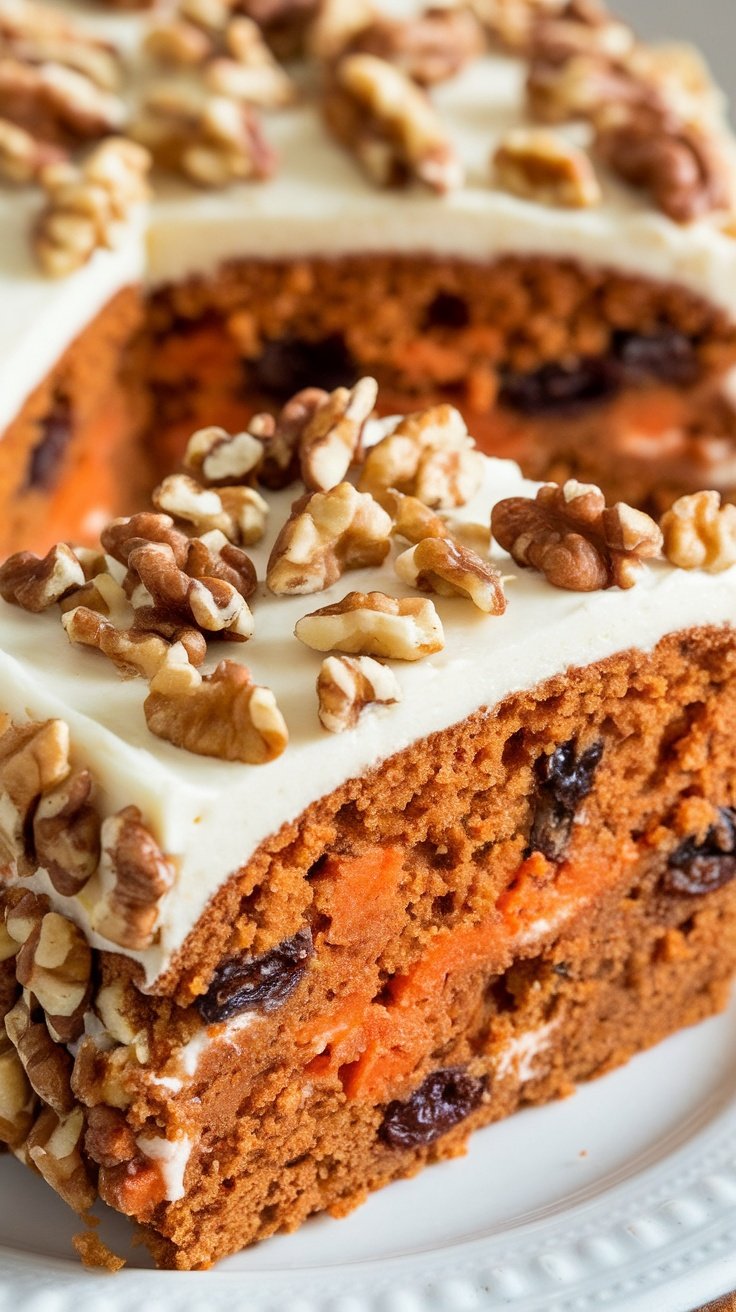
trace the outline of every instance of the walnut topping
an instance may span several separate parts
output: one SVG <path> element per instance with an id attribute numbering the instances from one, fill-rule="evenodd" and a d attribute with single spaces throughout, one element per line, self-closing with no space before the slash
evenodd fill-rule
<path id="1" fill-rule="evenodd" d="M 539 570 L 553 586 L 574 591 L 593 591 L 614 586 L 629 588 L 635 584 L 643 560 L 659 555 L 662 543 L 661 531 L 650 517 L 622 503 L 608 509 L 602 492 L 596 487 L 569 480 L 563 487 L 547 485 L 539 489 L 534 500 L 522 497 L 508 498 L 497 503 L 492 510 L 492 533 L 502 547 L 509 551 L 516 563 Z"/>
<path id="2" fill-rule="evenodd" d="M 295 626 L 295 634 L 306 645 L 318 651 L 338 650 L 350 654 L 362 654 L 393 659 L 416 660 L 442 649 L 444 645 L 444 632 L 432 601 L 416 598 L 396 599 L 379 592 L 366 593 L 350 592 L 338 603 L 324 607 L 301 618 Z"/>
<path id="3" fill-rule="evenodd" d="M 580 53 L 562 60 L 534 59 L 531 65 L 527 83 L 527 96 L 530 112 L 536 120 L 553 124 L 579 119 L 594 121 L 607 104 L 639 103 L 648 99 L 647 90 L 621 65 L 593 54 Z"/>
<path id="4" fill-rule="evenodd" d="M 128 553 L 128 565 L 131 572 L 138 577 L 153 600 L 154 606 L 159 615 L 186 626 L 194 625 L 206 633 L 227 633 L 231 639 L 246 641 L 253 633 L 253 619 L 245 598 L 231 583 L 217 577 L 192 578 L 177 566 L 174 550 L 167 543 L 153 541 L 135 547 Z"/>
<path id="5" fill-rule="evenodd" d="M 35 253 L 44 271 L 53 276 L 67 275 L 87 263 L 98 248 L 109 248 L 115 245 L 120 228 L 130 218 L 131 212 L 148 197 L 146 178 L 150 163 L 149 153 L 133 142 L 122 138 L 110 138 L 99 145 L 81 167 L 70 164 L 50 165 L 41 172 L 40 179 L 47 195 L 46 205 L 36 223 L 33 239 Z"/>
<path id="6" fill-rule="evenodd" d="M 5 924 L 7 932 L 16 945 L 16 950 L 38 931 L 44 916 L 49 909 L 48 899 L 26 890 L 14 889 L 15 896 L 5 909 Z"/>
<path id="7" fill-rule="evenodd" d="M 139 632 L 134 629 L 119 629 L 98 613 L 82 605 L 63 615 L 62 623 L 70 642 L 95 648 L 110 659 L 124 678 L 140 675 L 150 680 L 164 661 L 170 645 L 154 633 Z"/>
<path id="8" fill-rule="evenodd" d="M 404 20 L 378 15 L 354 32 L 346 44 L 351 52 L 360 51 L 376 56 L 391 63 L 419 85 L 428 86 L 452 78 L 468 63 L 482 53 L 485 44 L 479 23 L 470 10 L 439 5 L 429 7 L 414 17 Z"/>
<path id="9" fill-rule="evenodd" d="M 306 594 L 320 591 L 331 585 L 347 570 L 380 564 L 390 550 L 390 517 L 368 494 L 358 493 L 350 483 L 340 483 L 329 491 L 313 493 L 294 502 L 290 516 L 274 544 L 267 567 L 267 586 L 276 595 Z"/>
<path id="10" fill-rule="evenodd" d="M 235 544 L 253 544 L 263 536 L 268 507 L 262 496 L 252 487 L 237 487 L 203 488 L 196 480 L 185 474 L 174 474 L 165 478 L 152 494 L 153 503 L 159 510 L 191 524 L 201 533 L 218 529 Z"/>
<path id="11" fill-rule="evenodd" d="M 25 827 L 38 799 L 46 792 L 64 781 L 69 773 L 69 731 L 67 725 L 58 719 L 43 722 L 12 726 L 0 736 L 0 866 L 9 861 L 14 864 L 23 857 Z"/>
<path id="12" fill-rule="evenodd" d="M 415 178 L 436 192 L 445 193 L 463 185 L 463 169 L 455 151 L 425 94 L 410 78 L 389 63 L 371 54 L 346 55 L 336 66 L 325 97 L 324 108 L 327 124 L 338 140 L 353 152 L 370 177 L 380 186 L 402 185 Z"/>
<path id="13" fill-rule="evenodd" d="M 384 499 L 393 516 L 394 521 L 392 533 L 416 545 L 426 538 L 432 537 L 441 538 L 449 537 L 450 533 L 447 523 L 441 516 L 435 514 L 417 497 L 401 493 L 391 489 Z"/>
<path id="14" fill-rule="evenodd" d="M 506 608 L 502 577 L 499 571 L 471 550 L 441 537 L 428 537 L 401 554 L 395 561 L 396 572 L 403 581 L 421 590 L 444 596 L 466 596 L 479 609 L 489 614 L 503 614 Z"/>
<path id="15" fill-rule="evenodd" d="M 182 174 L 196 184 L 206 188 L 221 188 L 238 181 L 257 180 L 270 176 L 275 166 L 275 158 L 263 135 L 260 121 L 252 108 L 223 96 L 206 93 L 197 88 L 164 86 L 148 94 L 143 113 L 131 129 L 135 139 L 148 149 L 159 167 Z"/>
<path id="16" fill-rule="evenodd" d="M 76 1107 L 69 1115 L 61 1119 L 50 1109 L 44 1110 L 35 1123 L 28 1138 L 27 1145 L 28 1155 L 44 1179 L 62 1198 L 67 1204 L 80 1214 L 89 1210 L 96 1198 L 96 1191 L 88 1175 L 81 1151 L 84 1132 L 84 1114 L 81 1107 Z"/>
<path id="17" fill-rule="evenodd" d="M 496 178 L 501 186 L 518 196 L 546 204 L 575 208 L 591 207 L 601 203 L 601 189 L 587 154 L 556 134 L 544 130 L 519 128 L 507 134 L 495 151 L 494 160 Z"/>
<path id="18" fill-rule="evenodd" d="M 6 6 L 0 13 L 0 54 L 13 56 L 32 66 L 59 64 L 73 69 L 87 77 L 98 86 L 108 90 L 116 90 L 120 81 L 120 59 L 114 48 L 109 44 L 97 39 L 77 25 L 68 22 L 65 16 L 48 6 L 40 4 L 35 1 L 21 6 Z"/>
<path id="19" fill-rule="evenodd" d="M 359 490 L 371 493 L 382 504 L 391 505 L 394 490 L 413 496 L 432 508 L 450 508 L 464 505 L 476 492 L 482 479 L 483 457 L 477 452 L 461 415 L 454 407 L 444 404 L 405 416 L 394 430 L 368 451 L 359 482 Z"/>
<path id="20" fill-rule="evenodd" d="M 640 104 L 631 106 L 611 106 L 604 117 L 599 119 L 595 148 L 607 165 L 625 181 L 646 191 L 659 209 L 675 222 L 688 223 L 716 209 L 727 209 L 733 199 L 727 166 L 713 136 L 697 124 L 684 122 L 673 110 Z"/>
<path id="21" fill-rule="evenodd" d="M 158 921 L 160 899 L 174 886 L 175 870 L 143 823 L 139 809 L 131 805 L 103 822 L 101 836 L 102 854 L 98 871 L 102 896 L 93 911 L 93 924 L 95 931 L 119 946 L 139 951 L 149 947 L 155 938 Z"/>
<path id="22" fill-rule="evenodd" d="M 95 806 L 91 803 L 92 781 L 88 771 L 82 770 L 72 774 L 61 784 L 44 795 L 39 802 L 33 817 L 33 837 L 36 858 L 40 866 L 46 869 L 56 890 L 64 896 L 74 896 L 96 871 L 100 852 L 100 819 Z"/>
<path id="23" fill-rule="evenodd" d="M 302 477 L 307 488 L 312 491 L 332 489 L 344 479 L 359 448 L 364 427 L 374 408 L 378 390 L 376 380 L 364 376 L 352 389 L 340 387 L 327 396 L 322 404 L 317 407 L 306 424 L 300 438 L 299 449 Z"/>
<path id="24" fill-rule="evenodd" d="M 248 431 L 232 435 L 220 427 L 209 427 L 197 431 L 189 438 L 184 457 L 184 464 L 188 472 L 208 487 L 229 483 L 243 483 L 256 473 L 263 458 L 264 451 L 262 442 Z"/>
<path id="25" fill-rule="evenodd" d="M 721 497 L 717 491 L 702 491 L 679 498 L 660 520 L 664 543 L 664 554 L 668 561 L 680 568 L 687 569 L 701 568 L 713 573 L 721 572 L 736 563 L 736 506 L 729 504 L 721 505 Z"/>
<path id="26" fill-rule="evenodd" d="M 307 35 L 308 52 L 315 58 L 330 63 L 352 47 L 353 40 L 376 20 L 376 11 L 371 0 L 320 0 Z"/>
<path id="27" fill-rule="evenodd" d="M 32 1124 L 35 1101 L 33 1092 L 16 1049 L 7 1035 L 2 1025 L 0 1025 L 0 1143 L 13 1148 L 20 1145 L 26 1137 Z"/>
<path id="28" fill-rule="evenodd" d="M 186 562 L 189 540 L 186 535 L 174 527 L 173 519 L 167 515 L 150 512 L 141 512 L 128 518 L 115 519 L 102 530 L 101 542 L 105 551 L 121 564 L 127 565 L 130 553 L 137 548 L 152 542 L 163 543 L 169 546 L 178 567 L 182 568 Z"/>
<path id="29" fill-rule="evenodd" d="M 19 999 L 4 1020 L 8 1037 L 14 1046 L 28 1081 L 35 1094 L 61 1117 L 73 1109 L 75 1102 L 71 1087 L 72 1060 L 66 1048 L 55 1042 L 43 1021 L 33 1021 L 27 1000 Z"/>
<path id="30" fill-rule="evenodd" d="M 226 53 L 212 60 L 206 68 L 205 77 L 206 83 L 213 92 L 250 104 L 270 109 L 276 109 L 293 103 L 297 97 L 296 85 L 274 57 L 255 22 L 244 16 L 237 16 L 228 24 L 225 34 Z"/>
<path id="31" fill-rule="evenodd" d="M 401 700 L 401 690 L 395 675 L 390 668 L 367 656 L 353 657 L 344 656 L 326 658 L 321 666 L 317 682 L 319 708 L 318 713 L 321 724 L 328 731 L 338 733 L 355 726 L 364 709 L 371 704 L 392 704 Z"/>
<path id="32" fill-rule="evenodd" d="M 45 1012 L 50 1029 L 57 1032 L 65 1043 L 78 1038 L 82 1031 L 84 1011 L 88 1005 L 91 992 L 91 950 L 84 936 L 77 926 L 56 912 L 49 911 L 20 947 L 16 962 L 16 971 L 19 982 L 33 994 Z"/>
<path id="33" fill-rule="evenodd" d="M 37 138 L 29 132 L 6 119 L 0 118 L 0 176 L 2 180 L 20 184 L 33 182 L 47 165 L 58 163 L 65 158 L 64 150 Z"/>
<path id="34" fill-rule="evenodd" d="M 507 49 L 528 54 L 532 41 L 532 34 L 539 19 L 548 13 L 553 13 L 562 7 L 562 0 L 471 0 L 471 8 L 481 23 L 495 41 L 499 42 Z"/>
<path id="35" fill-rule="evenodd" d="M 262 444 L 263 461 L 258 470 L 259 481 L 270 490 L 277 490 L 287 486 L 297 478 L 299 473 L 299 451 L 302 437 L 311 419 L 322 405 L 328 400 L 329 394 L 321 388 L 308 388 L 300 391 L 290 398 L 276 417 L 266 413 L 260 413 L 252 417 L 249 426 L 249 433 Z"/>
<path id="36" fill-rule="evenodd" d="M 83 568 L 72 549 L 63 542 L 51 548 L 45 557 L 40 558 L 25 550 L 10 556 L 0 567 L 0 594 L 6 602 L 15 604 L 34 613 L 40 613 L 85 584 L 85 576 Z"/>
<path id="37" fill-rule="evenodd" d="M 0 52 L 0 115 L 42 139 L 63 145 L 91 142 L 121 130 L 125 121 L 125 107 L 118 97 L 103 89 L 76 69 L 52 61 L 34 65 Z"/>
<path id="38" fill-rule="evenodd" d="M 203 678 L 181 666 L 166 665 L 151 683 L 151 690 L 144 707 L 148 726 L 151 732 L 177 746 L 196 754 L 252 764 L 262 764 L 274 759 L 282 753 L 288 743 L 288 730 L 270 689 L 255 685 L 248 670 L 238 663 L 224 659 L 211 674 Z"/>

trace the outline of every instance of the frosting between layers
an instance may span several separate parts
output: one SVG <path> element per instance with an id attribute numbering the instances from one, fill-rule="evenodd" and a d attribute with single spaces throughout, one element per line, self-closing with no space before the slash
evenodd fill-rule
<path id="1" fill-rule="evenodd" d="M 142 712 L 146 686 L 142 679 L 121 680 L 110 662 L 94 651 L 70 647 L 56 612 L 37 617 L 0 602 L 0 678 L 2 709 L 19 718 L 61 717 L 70 725 L 74 760 L 89 767 L 99 785 L 98 803 L 104 816 L 130 804 L 138 805 L 160 845 L 177 862 L 177 884 L 161 902 L 160 940 L 145 952 L 125 952 L 142 963 L 149 986 L 163 972 L 196 923 L 211 897 L 268 837 L 318 799 L 428 735 L 456 724 L 483 706 L 491 709 L 507 696 L 576 666 L 583 666 L 635 646 L 648 651 L 666 634 L 693 626 L 731 623 L 736 612 L 736 566 L 719 575 L 685 572 L 659 562 L 647 566 L 633 591 L 611 590 L 588 594 L 557 591 L 533 572 L 520 570 L 496 547 L 491 554 L 512 578 L 507 584 L 508 608 L 502 617 L 487 617 L 465 600 L 433 597 L 445 630 L 445 650 L 415 663 L 393 663 L 404 697 L 398 705 L 368 710 L 354 730 L 330 736 L 318 724 L 315 684 L 322 657 L 291 637 L 297 618 L 354 590 L 381 590 L 395 596 L 416 595 L 395 576 L 390 559 L 381 567 L 351 571 L 324 593 L 288 598 L 270 596 L 262 582 L 252 600 L 256 636 L 246 644 L 212 644 L 211 664 L 223 656 L 246 663 L 256 682 L 272 687 L 289 729 L 290 741 L 282 757 L 262 767 L 231 764 L 188 754 L 150 735 Z M 487 460 L 484 486 L 457 518 L 487 523 L 492 501 L 534 490 L 510 461 Z M 59 897 L 44 871 L 30 881 L 67 915 L 81 923 L 95 947 L 110 949 L 109 942 L 89 930 L 90 885 L 77 900 Z M 273 497 L 268 539 L 251 553 L 262 581 L 270 545 L 287 514 L 292 491 Z"/>
<path id="2" fill-rule="evenodd" d="M 683 227 L 655 212 L 648 201 L 601 170 L 603 205 L 586 211 L 557 209 L 510 196 L 490 185 L 489 157 L 501 134 L 522 122 L 524 63 L 491 52 L 433 91 L 433 99 L 467 169 L 466 186 L 442 199 L 416 186 L 403 191 L 382 191 L 364 178 L 354 158 L 331 140 L 314 102 L 264 115 L 266 133 L 281 158 L 278 171 L 271 180 L 203 194 L 181 183 L 159 184 L 145 231 L 130 233 L 121 251 L 98 253 L 91 265 L 59 283 L 49 281 L 36 270 L 28 243 L 31 217 L 38 207 L 39 195 L 5 191 L 0 197 L 0 433 L 15 416 L 19 407 L 89 320 L 120 288 L 143 279 L 155 284 L 213 272 L 223 261 L 399 251 L 458 257 L 483 262 L 505 253 L 539 253 L 616 267 L 642 276 L 683 285 L 730 312 L 736 300 L 736 243 L 708 219 Z M 65 1 L 57 6 L 117 43 L 132 61 L 144 20 L 140 15 L 106 17 Z M 384 0 L 386 11 L 399 14 L 420 7 L 419 0 Z M 585 142 L 587 129 L 579 126 L 562 130 Z"/>

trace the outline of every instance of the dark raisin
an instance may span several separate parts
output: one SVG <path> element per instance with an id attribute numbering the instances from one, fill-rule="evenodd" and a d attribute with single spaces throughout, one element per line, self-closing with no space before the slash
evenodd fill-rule
<path id="1" fill-rule="evenodd" d="M 41 437 L 30 453 L 26 479 L 26 490 L 52 491 L 56 486 L 72 435 L 72 421 L 70 405 L 66 400 L 58 399 L 50 412 L 40 423 Z"/>
<path id="2" fill-rule="evenodd" d="M 465 299 L 453 293 L 442 291 L 435 296 L 426 309 L 425 320 L 425 327 L 444 327 L 461 328 L 467 326 L 470 320 L 469 308 Z"/>
<path id="3" fill-rule="evenodd" d="M 537 850 L 551 860 L 558 860 L 563 856 L 568 843 L 576 809 L 591 790 L 596 770 L 603 753 L 603 743 L 599 741 L 593 744 L 578 757 L 575 742 L 571 740 L 558 747 L 550 756 L 543 756 L 536 762 L 537 792 L 527 854 Z"/>
<path id="4" fill-rule="evenodd" d="M 670 328 L 665 328 L 654 334 L 621 333 L 617 336 L 615 347 L 625 383 L 636 383 L 656 380 L 681 385 L 693 383 L 698 378 L 699 368 L 692 340 L 682 333 Z"/>
<path id="5" fill-rule="evenodd" d="M 501 402 L 530 415 L 572 410 L 602 401 L 612 395 L 618 385 L 618 376 L 614 361 L 604 357 L 581 358 L 569 366 L 550 363 L 529 374 L 509 373 L 503 381 L 500 396 Z"/>
<path id="6" fill-rule="evenodd" d="M 340 334 L 334 334 L 321 340 L 312 342 L 294 337 L 285 337 L 266 342 L 259 358 L 249 366 L 249 384 L 270 394 L 275 398 L 284 401 L 305 387 L 320 387 L 329 391 L 343 385 L 350 386 L 356 381 L 358 370 Z"/>
<path id="7" fill-rule="evenodd" d="M 698 844 L 694 838 L 686 839 L 670 856 L 662 883 L 666 892 L 694 895 L 703 894 L 722 887 L 736 877 L 736 811 L 731 808 L 720 808 L 718 821 L 709 829 L 704 841 Z"/>
<path id="8" fill-rule="evenodd" d="M 466 1118 L 481 1101 L 485 1088 L 485 1080 L 470 1075 L 461 1068 L 449 1068 L 431 1073 L 414 1092 L 406 1102 L 392 1101 L 386 1109 L 379 1131 L 379 1137 L 391 1147 L 410 1148 L 431 1143 Z"/>
<path id="9" fill-rule="evenodd" d="M 293 993 L 303 976 L 313 951 L 312 933 L 309 927 L 304 927 L 292 937 L 261 956 L 253 957 L 244 953 L 225 962 L 217 971 L 207 992 L 197 1001 L 200 1013 L 207 1023 L 221 1022 L 243 1012 L 253 1010 L 269 1012 L 281 1006 Z"/>

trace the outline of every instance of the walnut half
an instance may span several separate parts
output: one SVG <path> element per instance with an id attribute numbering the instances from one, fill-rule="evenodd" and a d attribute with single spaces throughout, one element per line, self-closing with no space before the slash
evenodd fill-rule
<path id="1" fill-rule="evenodd" d="M 301 618 L 295 626 L 295 635 L 308 646 L 319 651 L 336 651 L 411 661 L 417 660 L 442 649 L 444 645 L 444 635 L 440 619 L 431 601 L 418 598 L 396 599 L 379 592 L 368 593 L 350 592 L 338 603 L 324 607 Z"/>
<path id="2" fill-rule="evenodd" d="M 211 675 L 203 677 L 190 668 L 172 663 L 163 667 L 151 684 L 151 690 L 143 707 L 150 732 L 194 754 L 250 764 L 264 764 L 278 757 L 284 750 L 288 741 L 288 730 L 271 690 L 254 684 L 247 668 L 230 660 L 222 660 Z"/>
<path id="3" fill-rule="evenodd" d="M 663 516 L 660 523 L 664 539 L 664 553 L 668 561 L 682 569 L 702 568 L 712 573 L 721 572 L 736 563 L 736 506 L 729 504 L 721 505 L 721 497 L 717 491 L 702 491 L 679 498 Z"/>

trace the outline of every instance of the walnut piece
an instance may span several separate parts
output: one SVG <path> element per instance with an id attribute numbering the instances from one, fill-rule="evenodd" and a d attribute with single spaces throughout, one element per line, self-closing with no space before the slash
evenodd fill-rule
<path id="1" fill-rule="evenodd" d="M 660 521 L 664 544 L 663 548 L 666 559 L 679 568 L 688 569 L 704 569 L 712 573 L 721 572 L 736 563 L 736 505 L 722 504 L 718 491 L 701 491 L 693 494 L 680 497 L 662 517 Z"/>
<path id="2" fill-rule="evenodd" d="M 176 876 L 175 867 L 164 854 L 143 822 L 139 808 L 130 806 L 103 821 L 101 835 L 101 856 L 99 871 L 101 896 L 93 910 L 93 927 L 99 934 L 122 947 L 139 951 L 149 947 L 156 937 L 160 900 L 173 886 Z"/>
<path id="3" fill-rule="evenodd" d="M 267 109 L 277 109 L 292 104 L 298 97 L 296 85 L 274 56 L 265 41 L 258 26 L 253 20 L 243 15 L 234 17 L 228 24 L 224 34 L 225 52 L 209 62 L 205 70 L 205 83 L 213 93 Z"/>
<path id="4" fill-rule="evenodd" d="M 69 758 L 69 727 L 60 719 L 10 726 L 0 737 L 0 868 L 7 863 L 15 868 L 24 856 L 26 826 L 36 804 L 43 794 L 61 784 L 70 773 Z"/>
<path id="5" fill-rule="evenodd" d="M 4 1144 L 11 1148 L 18 1146 L 24 1141 L 32 1125 L 35 1103 L 35 1097 L 15 1047 L 0 1023 L 0 1144 Z"/>
<path id="6" fill-rule="evenodd" d="M 195 754 L 251 764 L 263 764 L 276 758 L 284 751 L 288 741 L 288 731 L 273 694 L 269 689 L 254 684 L 247 668 L 231 660 L 222 660 L 210 676 L 202 677 L 179 666 L 165 665 L 154 680 L 144 706 L 147 724 L 153 734 Z"/>
<path id="7" fill-rule="evenodd" d="M 127 562 L 129 569 L 142 583 L 153 601 L 153 605 L 160 616 L 187 627 L 193 625 L 206 633 L 221 633 L 239 641 L 246 641 L 253 633 L 253 619 L 245 597 L 232 583 L 214 576 L 193 579 L 182 569 L 177 566 L 174 549 L 165 542 L 148 542 L 130 549 Z"/>
<path id="8" fill-rule="evenodd" d="M 184 466 L 192 476 L 208 487 L 231 483 L 245 483 L 256 473 L 264 455 L 263 443 L 247 431 L 232 435 L 222 428 L 213 426 L 196 431 L 189 439 L 184 456 Z"/>
<path id="9" fill-rule="evenodd" d="M 72 1209 L 81 1214 L 89 1210 L 96 1198 L 96 1191 L 89 1177 L 81 1152 L 84 1133 L 84 1115 L 82 1107 L 76 1107 L 69 1115 L 60 1119 L 50 1108 L 42 1111 L 30 1132 L 27 1143 L 27 1154 L 44 1179 Z"/>
<path id="10" fill-rule="evenodd" d="M 377 15 L 372 0 L 319 0 L 314 17 L 307 34 L 307 52 L 316 59 L 329 63 L 336 59 L 353 47 L 353 41 L 376 20 Z"/>
<path id="11" fill-rule="evenodd" d="M 504 137 L 494 153 L 495 176 L 499 185 L 516 195 L 539 203 L 572 208 L 583 208 L 595 206 L 601 202 L 601 189 L 588 155 L 557 134 L 539 129 L 517 128 Z"/>
<path id="12" fill-rule="evenodd" d="M 132 126 L 131 131 L 136 141 L 147 148 L 159 167 L 182 174 L 191 181 L 205 188 L 223 188 L 235 182 L 261 180 L 271 175 L 275 166 L 275 156 L 264 138 L 260 120 L 252 108 L 223 96 L 205 92 L 201 88 L 172 85 L 159 87 L 147 96 L 141 115 Z"/>
<path id="13" fill-rule="evenodd" d="M 421 590 L 444 596 L 465 596 L 479 609 L 489 614 L 504 614 L 506 604 L 501 573 L 492 565 L 472 551 L 445 538 L 428 537 L 399 555 L 395 562 L 396 574 L 405 582 Z"/>
<path id="14" fill-rule="evenodd" d="M 596 487 L 570 480 L 562 486 L 547 485 L 539 489 L 535 499 L 516 497 L 499 501 L 492 510 L 492 534 L 503 548 L 510 552 L 517 564 L 537 569 L 556 587 L 574 591 L 593 591 L 615 586 L 626 589 L 634 585 L 644 560 L 659 555 L 663 536 L 651 517 L 622 503 L 608 509 L 602 492 Z"/>
<path id="15" fill-rule="evenodd" d="M 41 172 L 40 179 L 47 196 L 46 204 L 35 225 L 33 244 L 38 261 L 45 272 L 52 276 L 65 276 L 86 264 L 97 249 L 114 247 L 121 230 L 134 212 L 148 197 L 147 175 L 150 164 L 148 152 L 126 138 L 109 138 L 96 148 L 81 167 L 71 164 L 50 165 Z"/>
<path id="16" fill-rule="evenodd" d="M 403 185 L 414 179 L 441 194 L 461 187 L 464 177 L 462 165 L 431 103 L 419 87 L 399 69 L 373 54 L 347 54 L 336 64 L 324 100 L 325 120 L 336 138 L 354 154 L 370 178 L 380 186 Z"/>
<path id="17" fill-rule="evenodd" d="M 50 549 L 45 557 L 40 558 L 25 550 L 10 556 L 0 567 L 0 594 L 6 602 L 17 605 L 33 613 L 40 613 L 60 601 L 85 583 L 84 570 L 72 549 L 63 542 Z"/>
<path id="18" fill-rule="evenodd" d="M 242 486 L 233 487 L 205 488 L 193 478 L 185 474 L 168 475 L 152 494 L 152 500 L 158 510 L 191 524 L 201 533 L 219 529 L 232 543 L 249 545 L 258 542 L 264 534 L 268 507 L 264 499 L 254 488 Z"/>
<path id="19" fill-rule="evenodd" d="M 31 183 L 37 179 L 42 169 L 51 164 L 56 164 L 67 157 L 64 150 L 40 139 L 7 119 L 0 118 L 0 179 L 17 184 Z"/>
<path id="20" fill-rule="evenodd" d="M 0 51 L 0 115 L 45 140 L 65 146 L 95 141 L 121 130 L 124 126 L 126 115 L 125 106 L 120 98 L 99 86 L 82 72 L 58 62 L 46 61 L 36 65 Z"/>
<path id="21" fill-rule="evenodd" d="M 33 818 L 33 838 L 36 860 L 47 871 L 56 891 L 65 896 L 75 896 L 97 869 L 100 851 L 100 820 L 96 807 L 91 803 L 92 781 L 89 771 L 81 770 L 72 774 L 60 785 L 44 794 L 37 805 Z"/>
<path id="22" fill-rule="evenodd" d="M 66 1048 L 55 1042 L 43 1020 L 33 1020 L 26 1000 L 20 998 L 5 1018 L 5 1026 L 8 1037 L 14 1046 L 28 1081 L 35 1094 L 61 1117 L 73 1109 L 75 1102 L 71 1087 L 72 1060 Z"/>
<path id="23" fill-rule="evenodd" d="M 401 690 L 395 675 L 391 669 L 370 657 L 330 656 L 322 662 L 317 681 L 318 713 L 321 724 L 328 732 L 339 733 L 355 726 L 365 708 L 373 704 L 393 704 L 401 700 Z"/>
<path id="24" fill-rule="evenodd" d="M 297 478 L 299 473 L 299 448 L 302 436 L 311 418 L 327 399 L 329 394 L 321 388 L 307 388 L 301 390 L 289 399 L 276 417 L 266 413 L 260 413 L 252 417 L 248 431 L 261 442 L 263 450 L 263 461 L 258 471 L 259 481 L 270 490 L 278 490 L 287 486 Z"/>
<path id="25" fill-rule="evenodd" d="M 111 660 L 123 677 L 142 676 L 147 679 L 152 678 L 164 660 L 170 645 L 154 633 L 138 632 L 134 629 L 119 629 L 97 612 L 82 605 L 62 615 L 62 624 L 71 643 L 95 648 Z"/>
<path id="26" fill-rule="evenodd" d="M 391 518 L 368 494 L 357 492 L 351 484 L 344 482 L 326 492 L 317 492 L 300 499 L 293 504 L 291 515 L 275 541 L 268 563 L 266 581 L 270 590 L 277 595 L 307 594 L 320 591 L 331 585 L 347 570 L 380 564 L 390 551 Z"/>
<path id="27" fill-rule="evenodd" d="M 352 34 L 345 47 L 351 51 L 369 53 L 391 63 L 420 86 L 429 86 L 453 77 L 467 64 L 483 52 L 485 43 L 479 23 L 469 9 L 444 5 L 430 6 L 415 16 L 403 20 L 379 14 Z"/>
<path id="28" fill-rule="evenodd" d="M 64 1043 L 79 1038 L 83 1027 L 83 1016 L 90 1000 L 92 959 L 91 949 L 79 928 L 57 912 L 48 911 L 21 946 L 16 961 L 16 971 L 19 982 L 34 995 L 46 1014 L 47 1023 L 54 1037 L 59 1036 Z"/>
<path id="29" fill-rule="evenodd" d="M 366 593 L 350 592 L 340 602 L 322 608 L 301 618 L 295 626 L 295 635 L 308 646 L 319 651 L 336 651 L 410 661 L 417 660 L 442 649 L 444 645 L 444 635 L 440 619 L 431 601 L 418 598 L 396 599 L 379 592 Z"/>
<path id="30" fill-rule="evenodd" d="M 121 61 L 117 51 L 111 44 L 95 37 L 80 26 L 67 20 L 66 16 L 48 5 L 38 3 L 34 0 L 31 4 L 5 6 L 0 15 L 0 52 L 17 58 L 30 65 L 58 64 L 71 68 L 84 75 L 101 88 L 114 91 L 121 82 Z"/>
<path id="31" fill-rule="evenodd" d="M 479 488 L 483 475 L 483 456 L 477 452 L 461 415 L 453 406 L 443 404 L 404 417 L 392 431 L 368 451 L 358 485 L 361 491 L 371 493 L 376 500 L 390 509 L 395 491 L 411 495 L 434 509 L 458 507 L 466 503 Z"/>
<path id="32" fill-rule="evenodd" d="M 352 388 L 340 387 L 327 396 L 307 421 L 299 441 L 299 454 L 303 481 L 310 491 L 326 491 L 338 485 L 345 477 L 360 447 L 364 427 L 374 408 L 379 387 L 372 377 L 363 377 Z"/>

